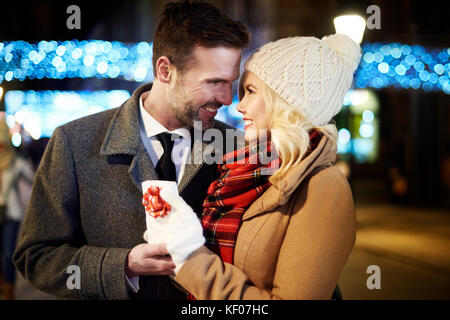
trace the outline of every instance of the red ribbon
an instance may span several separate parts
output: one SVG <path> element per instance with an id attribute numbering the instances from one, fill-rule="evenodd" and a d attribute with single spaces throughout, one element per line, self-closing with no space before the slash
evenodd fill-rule
<path id="1" fill-rule="evenodd" d="M 171 210 L 171 206 L 165 201 L 161 198 L 160 193 L 160 188 L 156 186 L 150 186 L 144 194 L 143 196 L 143 200 L 142 204 L 144 205 L 146 213 L 155 218 L 162 217 L 166 216 Z"/>

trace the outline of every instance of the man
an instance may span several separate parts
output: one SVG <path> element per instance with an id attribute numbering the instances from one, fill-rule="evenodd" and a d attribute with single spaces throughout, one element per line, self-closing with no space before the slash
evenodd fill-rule
<path id="1" fill-rule="evenodd" d="M 17 268 L 31 284 L 42 290 L 65 298 L 84 299 L 171 299 L 184 298 L 186 294 L 174 287 L 168 276 L 175 267 L 163 246 L 142 243 L 142 236 L 145 230 L 145 215 L 142 200 L 141 183 L 148 179 L 177 180 L 180 194 L 196 212 L 200 212 L 207 188 L 212 181 L 218 177 L 216 165 L 187 161 L 194 150 L 191 134 L 194 120 L 201 121 L 203 130 L 214 127 L 224 133 L 228 126 L 213 119 L 219 107 L 232 103 L 231 84 L 238 78 L 241 50 L 250 41 L 247 29 L 208 3 L 185 2 L 167 4 L 155 33 L 153 55 L 154 83 L 142 86 L 119 108 L 74 121 L 56 129 L 41 162 L 34 181 L 33 192 L 14 259 Z M 178 139 L 165 140 L 163 132 L 175 133 Z M 169 145 L 175 143 L 171 152 Z"/>

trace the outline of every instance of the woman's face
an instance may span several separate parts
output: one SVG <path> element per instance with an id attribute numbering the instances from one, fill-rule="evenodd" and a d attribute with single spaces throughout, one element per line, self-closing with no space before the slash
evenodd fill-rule
<path id="1" fill-rule="evenodd" d="M 264 84 L 251 72 L 246 72 L 244 76 L 243 87 L 243 96 L 236 109 L 243 114 L 243 119 L 245 123 L 245 139 L 249 142 L 255 141 L 259 138 L 260 141 L 265 139 L 269 134 L 270 124 L 270 118 L 266 111 L 265 103 L 262 90 Z"/>

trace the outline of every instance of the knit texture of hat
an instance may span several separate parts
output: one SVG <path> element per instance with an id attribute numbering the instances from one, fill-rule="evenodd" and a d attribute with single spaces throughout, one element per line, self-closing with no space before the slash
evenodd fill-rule
<path id="1" fill-rule="evenodd" d="M 265 44 L 252 55 L 245 64 L 245 70 L 253 73 L 291 106 L 299 109 L 302 113 L 312 124 L 317 126 L 327 124 L 341 109 L 345 93 L 349 90 L 353 80 L 353 75 L 359 63 L 361 56 L 360 46 L 347 36 L 339 33 L 318 39 L 313 37 L 295 37 L 285 38 Z"/>

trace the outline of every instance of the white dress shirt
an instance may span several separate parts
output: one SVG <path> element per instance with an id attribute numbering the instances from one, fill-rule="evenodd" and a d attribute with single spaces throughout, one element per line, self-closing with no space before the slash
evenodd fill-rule
<path id="1" fill-rule="evenodd" d="M 163 146 L 157 137 L 158 134 L 165 132 L 178 135 L 180 138 L 174 141 L 174 144 L 172 152 L 172 159 L 175 165 L 176 171 L 177 182 L 179 185 L 184 173 L 186 164 L 190 160 L 191 146 L 191 138 L 189 130 L 185 128 L 181 128 L 170 131 L 166 128 L 148 113 L 143 106 L 142 96 L 139 99 L 139 121 L 141 138 L 145 146 L 154 167 L 155 167 L 162 156 L 164 152 Z M 127 283 L 130 291 L 137 293 L 139 289 L 139 276 L 129 278 L 126 276 Z"/>
<path id="2" fill-rule="evenodd" d="M 142 121 L 140 125 L 141 133 L 141 137 L 145 146 L 155 168 L 164 151 L 161 143 L 157 137 L 158 134 L 165 132 L 177 135 L 181 138 L 174 141 L 174 144 L 172 152 L 172 159 L 175 165 L 176 171 L 177 183 L 179 184 L 184 173 L 186 163 L 189 161 L 191 148 L 191 139 L 189 130 L 186 128 L 181 128 L 170 131 L 149 114 L 144 108 L 141 96 L 139 100 L 140 110 L 140 120 Z"/>

